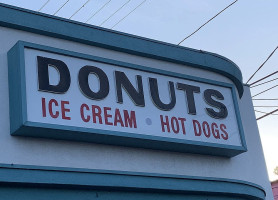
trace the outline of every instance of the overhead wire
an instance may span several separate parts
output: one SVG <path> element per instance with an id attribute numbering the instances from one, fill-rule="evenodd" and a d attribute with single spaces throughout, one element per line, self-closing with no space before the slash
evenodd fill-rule
<path id="1" fill-rule="evenodd" d="M 93 14 L 86 22 L 87 23 L 89 21 L 97 14 L 108 5 L 111 1 L 112 0 L 107 1 L 99 10 L 98 10 L 94 13 Z"/>
<path id="2" fill-rule="evenodd" d="M 98 26 L 101 26 L 106 22 L 118 12 L 126 5 L 132 0 L 129 0 L 127 1 L 118 9 L 113 13 L 105 20 Z"/>
<path id="3" fill-rule="evenodd" d="M 254 107 L 258 107 L 262 108 L 267 107 L 269 108 L 276 107 L 278 108 L 278 106 L 252 106 Z"/>
<path id="4" fill-rule="evenodd" d="M 273 89 L 278 86 L 278 85 L 276 85 L 272 87 L 262 91 L 262 92 L 257 93 L 256 95 L 252 96 L 252 98 L 266 92 L 272 89 Z"/>
<path id="5" fill-rule="evenodd" d="M 187 39 L 196 33 L 207 24 L 214 19 L 223 12 L 237 2 L 239 0 L 236 0 L 230 4 L 219 12 L 214 16 L 211 18 L 205 23 L 198 28 L 192 33 L 179 42 L 178 45 L 179 45 Z"/>
<path id="6" fill-rule="evenodd" d="M 112 29 L 125 19 L 132 13 L 137 9 L 144 3 L 147 1 L 145 0 L 143 1 L 132 10 L 126 15 L 122 18 L 115 24 L 110 28 Z"/>
<path id="7" fill-rule="evenodd" d="M 73 13 L 69 19 L 70 19 L 75 15 L 84 7 L 85 7 L 86 3 L 87 5 L 89 1 L 90 2 L 92 0 L 90 0 L 86 1 L 75 13 Z"/>
<path id="8" fill-rule="evenodd" d="M 275 101 L 278 100 L 278 98 L 265 98 L 261 99 L 251 99 L 254 101 L 273 101 L 271 100 Z"/>
<path id="9" fill-rule="evenodd" d="M 273 78 L 275 79 L 272 79 L 268 81 L 255 85 L 250 87 L 251 88 L 252 88 L 263 85 L 267 83 L 269 83 L 273 81 L 278 79 L 278 78 Z"/>
<path id="10" fill-rule="evenodd" d="M 264 114 L 268 114 L 269 113 L 261 111 L 255 110 L 253 111 Z M 278 114 L 270 114 L 273 115 L 278 115 Z"/>
<path id="11" fill-rule="evenodd" d="M 256 119 L 257 121 L 270 115 L 278 111 L 278 109 L 276 109 L 272 111 Z"/>
<path id="12" fill-rule="evenodd" d="M 272 56 L 278 48 L 278 46 L 277 46 L 268 57 L 260 66 L 251 76 L 246 83 L 247 85 L 248 83 L 255 75 L 265 64 Z"/>
<path id="13" fill-rule="evenodd" d="M 71 0 L 67 0 L 57 11 L 53 14 L 55 16 L 67 3 Z"/>
<path id="14" fill-rule="evenodd" d="M 43 5 L 38 11 L 39 13 L 50 1 L 51 0 L 47 0 Z"/>
<path id="15" fill-rule="evenodd" d="M 267 76 L 264 77 L 248 85 L 250 85 L 251 86 L 259 82 L 272 76 L 278 73 L 278 71 L 276 71 L 272 73 L 267 75 Z"/>

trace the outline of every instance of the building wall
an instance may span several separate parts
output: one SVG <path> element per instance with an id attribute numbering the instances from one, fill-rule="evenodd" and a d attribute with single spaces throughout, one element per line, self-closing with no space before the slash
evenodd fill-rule
<path id="1" fill-rule="evenodd" d="M 225 178 L 247 181 L 262 186 L 265 190 L 267 194 L 266 200 L 273 199 L 267 173 L 261 144 L 250 94 L 249 88 L 245 85 L 243 98 L 238 99 L 247 145 L 248 151 L 240 155 L 230 158 L 182 153 L 170 152 L 146 149 L 121 147 L 90 143 L 66 141 L 47 139 L 11 136 L 9 129 L 9 107 L 7 51 L 20 40 L 58 48 L 112 59 L 141 65 L 154 68 L 168 70 L 179 73 L 186 74 L 229 83 L 232 83 L 229 79 L 216 73 L 178 64 L 146 58 L 87 45 L 69 41 L 8 28 L 0 27 L 1 46 L 0 51 L 0 63 L 1 67 L 0 80 L 0 108 L 1 112 L 0 117 L 0 163 L 5 164 L 12 164 L 62 167 L 126 171 L 180 175 Z"/>

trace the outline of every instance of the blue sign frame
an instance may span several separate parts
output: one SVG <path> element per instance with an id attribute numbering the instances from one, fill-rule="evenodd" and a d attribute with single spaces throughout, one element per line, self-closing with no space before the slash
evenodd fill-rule
<path id="1" fill-rule="evenodd" d="M 78 141 L 99 143 L 104 144 L 153 149 L 171 151 L 221 156 L 232 157 L 247 151 L 247 150 L 237 99 L 235 85 L 186 75 L 158 69 L 151 68 L 99 57 L 45 46 L 21 41 L 19 41 L 8 53 L 9 78 L 10 110 L 10 131 L 12 135 L 38 137 Z M 68 126 L 31 122 L 27 120 L 26 87 L 24 48 L 34 49 L 77 58 L 85 59 L 138 70 L 179 78 L 196 81 L 228 88 L 231 88 L 236 114 L 238 127 L 240 134 L 241 146 L 218 144 L 169 138 L 154 136 L 144 135 L 114 131 L 101 130 L 97 129 Z"/>

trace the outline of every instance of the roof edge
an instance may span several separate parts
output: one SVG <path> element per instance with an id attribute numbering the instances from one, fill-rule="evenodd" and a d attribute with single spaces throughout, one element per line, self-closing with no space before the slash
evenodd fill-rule
<path id="1" fill-rule="evenodd" d="M 238 91 L 239 96 L 242 97 L 243 93 L 243 89 L 242 74 L 238 66 L 230 60 L 222 56 L 217 54 L 176 45 L 146 38 L 129 34 L 116 31 L 95 26 L 58 17 L 4 4 L 0 3 L 0 26 L 21 30 L 29 32 L 77 42 L 84 44 L 100 47 L 113 50 L 140 56 L 186 65 L 214 72 L 227 77 L 234 83 Z"/>
<path id="2" fill-rule="evenodd" d="M 23 185 L 26 187 L 34 186 L 42 188 L 57 187 L 68 189 L 78 188 L 79 189 L 96 189 L 94 188 L 113 191 L 113 188 L 119 191 L 130 192 L 134 192 L 138 191 L 143 192 L 170 193 L 175 194 L 197 194 L 197 196 L 213 196 L 211 197 L 218 196 L 226 199 L 248 199 L 265 200 L 266 194 L 264 188 L 257 184 L 241 180 L 213 177 L 205 177 L 178 175 L 152 173 L 105 170 L 99 170 L 80 168 L 54 167 L 29 165 L 28 165 L 0 164 L 0 171 L 3 175 L 1 178 L 1 183 L 8 184 L 16 187 Z M 143 198 L 134 198 L 138 200 Z"/>

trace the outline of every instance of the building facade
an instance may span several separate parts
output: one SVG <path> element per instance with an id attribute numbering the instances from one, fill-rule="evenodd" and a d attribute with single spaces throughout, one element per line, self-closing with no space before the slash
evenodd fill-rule
<path id="1" fill-rule="evenodd" d="M 0 122 L 1 126 L 0 143 L 0 195 L 1 199 L 169 199 L 264 199 L 269 200 L 273 199 L 255 117 L 249 87 L 243 84 L 240 70 L 233 62 L 219 55 L 156 41 L 72 21 L 6 5 L 0 3 L 1 67 L 0 79 L 1 103 Z"/>

